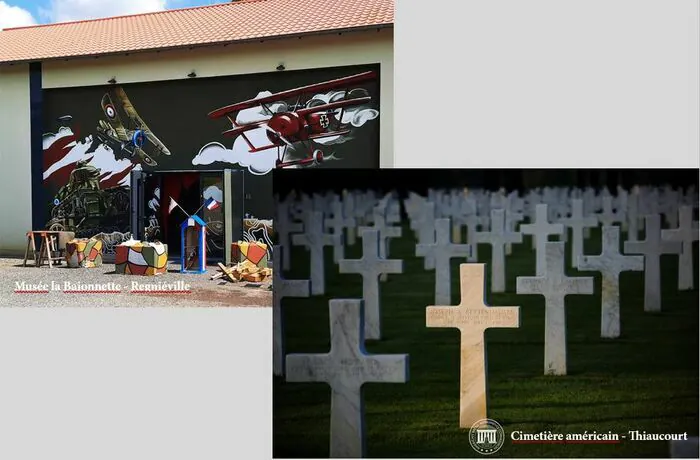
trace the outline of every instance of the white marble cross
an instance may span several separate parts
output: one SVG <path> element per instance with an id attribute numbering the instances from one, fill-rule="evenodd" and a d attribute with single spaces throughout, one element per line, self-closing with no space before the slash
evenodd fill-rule
<path id="1" fill-rule="evenodd" d="M 360 274 L 363 279 L 363 297 L 366 323 L 364 333 L 367 340 L 381 340 L 380 284 L 379 277 L 382 273 L 403 273 L 403 260 L 387 260 L 380 257 L 379 252 L 380 243 L 378 230 L 368 227 L 359 233 L 362 240 L 363 253 L 362 258 L 354 260 L 339 260 L 339 272 L 346 274 Z"/>
<path id="2" fill-rule="evenodd" d="M 354 227 L 356 225 L 354 217 L 345 217 L 343 214 L 343 204 L 339 201 L 334 201 L 332 204 L 332 218 L 325 218 L 325 224 L 326 230 L 332 230 L 333 234 L 337 234 L 341 237 L 335 239 L 333 247 L 334 248 L 333 257 L 335 263 L 344 258 L 344 245 L 346 241 L 344 237 L 346 228 Z"/>
<path id="3" fill-rule="evenodd" d="M 508 203 L 508 207 L 505 211 L 505 222 L 506 230 L 513 232 L 515 232 L 519 223 L 524 219 L 524 214 L 511 208 L 512 204 L 513 206 L 514 199 L 510 199 Z M 512 255 L 512 243 L 508 242 L 505 251 L 506 255 Z M 518 230 L 518 232 L 522 238 L 522 234 Z"/>
<path id="4" fill-rule="evenodd" d="M 428 306 L 426 310 L 426 326 L 433 328 L 458 328 L 461 334 L 460 349 L 460 428 L 470 428 L 475 421 L 487 418 L 487 358 L 484 331 L 489 328 L 518 328 L 520 323 L 519 307 L 490 307 L 485 304 L 485 293 L 484 264 L 460 264 L 460 303 L 456 306 Z"/>
<path id="5" fill-rule="evenodd" d="M 489 243 L 492 247 L 491 268 L 491 292 L 505 292 L 506 286 L 505 273 L 506 275 L 506 260 L 504 246 L 509 243 L 522 243 L 522 234 L 519 232 L 509 232 L 505 225 L 505 213 L 503 209 L 495 209 L 491 211 L 491 228 L 490 232 L 480 232 L 476 234 L 476 243 Z"/>
<path id="6" fill-rule="evenodd" d="M 639 217 L 639 193 L 637 188 L 635 187 L 632 192 L 628 196 L 627 228 L 627 241 L 638 241 Z"/>
<path id="7" fill-rule="evenodd" d="M 352 192 L 347 190 L 343 190 L 342 195 L 343 211 L 343 215 L 354 219 L 355 209 L 355 198 Z M 356 226 L 348 226 L 346 234 L 346 241 L 349 246 L 354 246 L 356 239 Z"/>
<path id="8" fill-rule="evenodd" d="M 535 277 L 518 277 L 516 281 L 516 294 L 538 294 L 544 296 L 545 304 L 544 375 L 566 375 L 567 369 L 565 296 L 571 294 L 594 294 L 594 288 L 593 277 L 566 277 L 565 272 L 565 242 L 545 242 L 544 247 L 546 257 L 542 273 Z"/>
<path id="9" fill-rule="evenodd" d="M 334 299 L 329 301 L 330 327 L 330 352 L 321 354 L 289 354 L 286 358 L 286 382 L 326 382 L 331 388 L 330 445 L 330 458 L 360 458 L 366 455 L 365 441 L 364 408 L 361 387 L 366 383 L 406 383 L 409 377 L 409 358 L 407 354 L 377 355 L 367 354 L 364 347 L 363 308 L 362 301 L 354 299 Z"/>
<path id="10" fill-rule="evenodd" d="M 519 231 L 523 234 L 532 235 L 533 244 L 536 251 L 536 274 L 541 276 L 546 257 L 544 247 L 548 240 L 549 235 L 562 235 L 564 232 L 564 227 L 561 223 L 553 224 L 548 223 L 548 213 L 546 204 L 537 204 L 535 222 L 530 224 L 522 224 Z"/>
<path id="11" fill-rule="evenodd" d="M 573 199 L 572 204 L 571 217 L 563 218 L 559 222 L 567 227 L 572 229 L 571 254 L 571 263 L 572 267 L 576 267 L 579 256 L 583 255 L 584 231 L 585 228 L 593 228 L 597 227 L 598 223 L 597 217 L 593 215 L 585 217 L 583 212 L 584 208 L 582 199 Z"/>
<path id="12" fill-rule="evenodd" d="M 450 259 L 460 257 L 469 257 L 471 252 L 472 244 L 455 244 L 450 241 L 450 219 L 438 219 L 435 221 L 436 233 L 436 241 L 431 244 L 418 244 L 416 247 L 416 256 L 423 257 L 433 256 L 435 263 L 435 302 L 439 305 L 449 304 L 451 301 L 451 274 Z"/>
<path id="13" fill-rule="evenodd" d="M 602 275 L 601 310 L 601 338 L 617 338 L 620 334 L 620 303 L 619 276 L 622 271 L 642 271 L 644 267 L 644 256 L 626 256 L 620 253 L 620 227 L 614 226 L 602 226 L 602 251 L 600 255 L 581 255 L 578 260 L 577 269 L 583 271 L 599 271 Z"/>
<path id="14" fill-rule="evenodd" d="M 699 237 L 699 221 L 692 221 L 693 215 L 693 208 L 690 206 L 681 206 L 679 209 L 678 228 L 672 229 L 662 229 L 661 234 L 662 240 L 680 242 L 683 247 L 679 256 L 678 275 L 678 290 L 692 290 L 694 287 L 693 245 L 693 241 L 698 241 Z"/>
<path id="15" fill-rule="evenodd" d="M 282 277 L 281 269 L 273 269 L 273 374 L 279 376 L 283 374 L 284 366 L 284 319 L 281 304 L 282 299 L 286 297 L 309 297 L 310 293 L 310 280 L 290 280 Z M 279 261 L 284 257 L 283 253 L 280 249 L 280 246 L 273 246 L 273 253 L 277 255 Z"/>
<path id="16" fill-rule="evenodd" d="M 306 211 L 304 221 L 305 232 L 301 234 L 296 234 L 292 236 L 292 242 L 296 245 L 302 245 L 306 247 L 310 250 L 310 265 L 311 291 L 312 295 L 323 295 L 325 291 L 325 274 L 324 247 L 332 245 L 341 235 L 334 235 L 323 233 L 323 213 L 319 211 Z"/>
<path id="17" fill-rule="evenodd" d="M 400 238 L 402 235 L 402 231 L 401 227 L 395 226 L 388 224 L 386 217 L 387 208 L 375 207 L 373 211 L 374 218 L 372 227 L 367 227 L 363 226 L 358 229 L 360 233 L 367 229 L 375 229 L 379 231 L 379 257 L 385 260 L 388 256 L 389 248 L 389 238 Z M 386 281 L 388 276 L 387 272 L 380 275 L 380 281 Z"/>
<path id="18" fill-rule="evenodd" d="M 435 242 L 435 204 L 431 202 L 426 202 L 422 207 L 420 215 L 415 225 L 418 233 L 419 244 L 430 244 Z M 431 270 L 435 268 L 435 259 L 433 255 L 429 255 L 424 258 L 424 268 L 427 270 Z"/>
<path id="19" fill-rule="evenodd" d="M 661 281 L 660 260 L 662 254 L 680 254 L 682 249 L 681 241 L 663 241 L 661 237 L 661 218 L 659 214 L 653 214 L 645 216 L 645 240 L 633 242 L 627 240 L 624 244 L 624 252 L 634 254 L 643 254 L 645 259 L 644 274 L 644 310 L 647 312 L 656 312 L 661 311 Z"/>
<path id="20" fill-rule="evenodd" d="M 291 257 L 290 254 L 291 243 L 290 234 L 301 232 L 304 226 L 299 222 L 294 222 L 291 217 L 290 204 L 285 200 L 277 200 L 276 207 L 276 218 L 274 221 L 274 230 L 278 237 L 278 241 L 283 250 L 283 265 L 277 265 L 284 270 L 289 270 Z"/>
<path id="21" fill-rule="evenodd" d="M 617 223 L 622 223 L 624 220 L 624 214 L 618 210 L 617 211 L 613 209 L 613 196 L 604 196 L 602 199 L 602 211 L 598 215 L 598 221 L 604 226 L 611 226 Z"/>
<path id="22" fill-rule="evenodd" d="M 478 262 L 478 246 L 476 243 L 476 235 L 478 231 L 479 223 L 479 218 L 477 214 L 477 208 L 476 201 L 472 198 L 468 198 L 464 200 L 463 207 L 463 215 L 462 220 L 467 228 L 467 243 L 472 244 L 472 251 L 471 255 L 468 259 L 469 262 Z"/>

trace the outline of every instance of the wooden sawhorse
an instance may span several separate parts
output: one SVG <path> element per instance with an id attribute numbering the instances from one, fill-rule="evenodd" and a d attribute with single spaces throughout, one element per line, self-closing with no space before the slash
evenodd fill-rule
<path id="1" fill-rule="evenodd" d="M 27 244 L 24 261 L 24 266 L 27 266 L 27 262 L 30 254 L 30 247 L 35 266 L 39 267 L 46 261 L 49 267 L 53 268 L 53 262 L 61 263 L 62 257 L 58 256 L 59 252 L 57 247 L 59 236 L 61 232 L 55 231 L 30 231 L 26 233 L 27 239 Z M 38 251 L 36 247 L 36 239 L 38 236 L 41 240 L 41 244 Z"/>

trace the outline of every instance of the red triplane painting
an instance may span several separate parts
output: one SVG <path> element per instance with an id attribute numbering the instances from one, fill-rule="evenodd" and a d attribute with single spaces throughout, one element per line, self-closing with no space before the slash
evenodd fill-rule
<path id="1" fill-rule="evenodd" d="M 350 133 L 348 126 L 342 123 L 343 111 L 347 108 L 369 103 L 373 99 L 362 90 L 358 91 L 365 96 L 356 97 L 356 90 L 350 90 L 351 86 L 377 79 L 376 72 L 371 71 L 307 86 L 281 92 L 260 98 L 248 100 L 217 109 L 207 115 L 213 119 L 227 116 L 233 127 L 222 134 L 234 138 L 241 136 L 248 144 L 249 152 L 254 153 L 274 148 L 278 148 L 278 157 L 275 167 L 304 166 L 314 165 L 323 162 L 324 153 L 313 141 L 334 136 L 343 136 Z M 343 99 L 308 107 L 309 99 L 314 93 L 344 89 Z M 237 123 L 236 119 L 240 111 L 260 106 L 265 113 L 269 115 L 269 119 L 247 123 Z M 304 159 L 283 162 L 287 148 L 301 142 L 308 153 Z M 255 147 L 245 133 L 257 128 L 266 128 L 269 144 Z M 269 104 L 294 100 L 286 105 L 285 110 L 274 112 L 270 109 Z M 335 115 L 340 109 L 340 116 Z"/>

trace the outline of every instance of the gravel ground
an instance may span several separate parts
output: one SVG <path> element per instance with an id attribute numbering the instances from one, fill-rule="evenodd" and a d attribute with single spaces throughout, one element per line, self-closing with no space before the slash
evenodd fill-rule
<path id="1" fill-rule="evenodd" d="M 22 267 L 23 259 L 0 258 L 0 307 L 39 307 L 56 306 L 79 307 L 272 307 L 271 282 L 256 284 L 243 282 L 235 284 L 228 281 L 210 280 L 210 276 L 218 272 L 216 266 L 209 266 L 206 274 L 179 274 L 179 263 L 170 263 L 168 273 L 154 277 L 121 275 L 114 273 L 114 264 L 106 264 L 101 267 L 89 269 L 72 269 L 66 267 L 65 262 L 53 268 L 29 266 Z M 48 290 L 49 292 L 23 293 L 15 290 Z M 97 289 L 112 291 L 120 288 L 120 292 L 88 292 Z M 157 289 L 169 291 L 175 290 L 191 292 L 148 292 Z M 136 287 L 132 286 L 133 281 L 140 284 Z"/>

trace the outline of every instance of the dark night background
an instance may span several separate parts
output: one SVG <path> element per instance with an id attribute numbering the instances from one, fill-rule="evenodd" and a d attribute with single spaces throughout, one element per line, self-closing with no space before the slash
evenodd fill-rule
<path id="1" fill-rule="evenodd" d="M 352 141 L 327 147 L 326 151 L 335 151 L 342 161 L 330 161 L 318 167 L 325 168 L 379 168 L 379 123 L 382 109 L 379 105 L 379 84 L 381 77 L 379 65 L 366 65 L 292 71 L 277 71 L 268 73 L 128 84 L 121 85 L 142 119 L 171 152 L 171 157 L 161 156 L 156 158 L 158 165 L 153 168 L 142 164 L 144 170 L 218 170 L 226 168 L 240 168 L 238 164 L 218 163 L 207 165 L 192 165 L 192 160 L 204 145 L 210 142 L 219 142 L 230 148 L 234 141 L 221 133 L 231 127 L 226 119 L 210 119 L 206 114 L 220 107 L 254 98 L 261 91 L 278 92 L 372 70 L 378 73 L 378 80 L 354 86 L 365 88 L 372 98 L 372 105 L 379 110 L 380 115 L 357 130 Z M 94 133 L 99 119 L 106 119 L 101 107 L 101 100 L 109 85 L 43 90 L 44 133 L 57 132 L 61 124 L 57 118 L 67 115 L 73 116 L 69 126 L 82 138 Z M 273 211 L 272 197 L 269 191 L 272 186 L 272 175 L 254 175 L 246 172 L 246 211 L 260 218 L 271 218 Z M 45 202 L 50 203 L 61 185 L 49 180 L 44 183 Z"/>
<path id="2" fill-rule="evenodd" d="M 449 188 L 470 187 L 496 190 L 503 186 L 507 191 L 515 190 L 523 191 L 533 187 L 548 186 L 594 187 L 599 188 L 607 186 L 612 192 L 619 185 L 629 189 L 635 185 L 687 187 L 693 185 L 698 188 L 699 169 L 693 169 L 503 169 L 390 169 L 368 170 L 329 169 L 321 170 L 303 169 L 305 170 L 274 170 L 273 175 L 273 189 L 275 194 L 283 197 L 293 190 L 310 193 L 332 190 L 338 193 L 345 189 L 371 189 L 383 192 L 394 190 L 403 193 L 410 191 L 425 194 L 429 188 Z"/>

